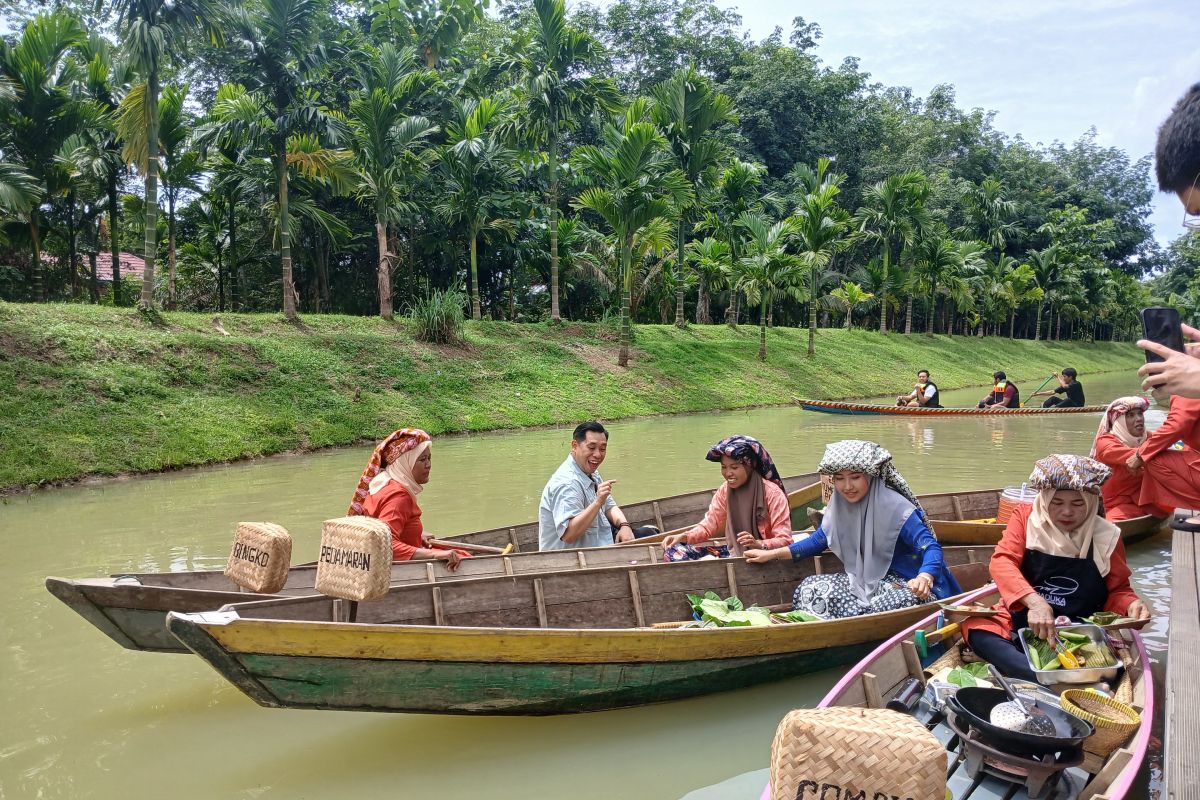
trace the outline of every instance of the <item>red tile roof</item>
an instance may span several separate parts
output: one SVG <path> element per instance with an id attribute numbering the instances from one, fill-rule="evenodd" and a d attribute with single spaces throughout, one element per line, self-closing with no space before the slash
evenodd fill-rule
<path id="1" fill-rule="evenodd" d="M 122 279 L 142 280 L 144 273 L 145 264 L 143 259 L 134 255 L 122 252 L 119 256 L 120 262 L 120 274 Z M 97 253 L 97 273 L 99 281 L 111 282 L 113 277 L 112 272 L 112 262 L 111 253 Z M 84 267 L 86 273 L 88 266 L 85 258 Z"/>

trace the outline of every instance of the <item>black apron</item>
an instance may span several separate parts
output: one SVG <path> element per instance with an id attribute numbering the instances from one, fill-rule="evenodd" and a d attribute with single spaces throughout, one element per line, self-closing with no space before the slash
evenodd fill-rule
<path id="1" fill-rule="evenodd" d="M 1104 609 L 1109 593 L 1105 581 L 1093 559 L 1092 547 L 1085 558 L 1078 558 L 1050 555 L 1034 550 L 1026 550 L 1021 569 L 1022 574 L 1038 594 L 1045 599 L 1057 616 L 1066 616 L 1076 621 Z M 1012 613 L 1013 632 L 1027 626 L 1028 609 Z"/>

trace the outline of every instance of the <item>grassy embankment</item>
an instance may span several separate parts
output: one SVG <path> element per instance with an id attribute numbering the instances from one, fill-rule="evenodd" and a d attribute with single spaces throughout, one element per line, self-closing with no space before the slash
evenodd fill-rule
<path id="1" fill-rule="evenodd" d="M 287 325 L 279 315 L 222 314 L 218 331 L 213 314 L 169 313 L 156 325 L 131 310 L 69 305 L 0 304 L 0 491 L 100 475 L 159 470 L 374 439 L 402 425 L 420 426 L 434 433 L 573 423 L 585 419 L 702 411 L 788 403 L 795 397 L 830 398 L 863 396 L 906 388 L 916 367 L 929 366 L 942 390 L 983 384 L 997 364 L 1016 380 L 1033 380 L 1068 362 L 1083 373 L 1130 368 L 1141 362 L 1141 352 L 1127 344 L 1053 344 L 992 338 L 879 335 L 868 331 L 820 330 L 815 360 L 805 358 L 807 330 L 777 328 L 768 332 L 768 363 L 756 362 L 758 328 L 638 326 L 635 354 L 627 371 L 616 366 L 614 331 L 595 325 L 469 324 L 466 348 L 431 346 L 415 342 L 405 323 L 344 316 L 309 316 L 298 326 Z"/>

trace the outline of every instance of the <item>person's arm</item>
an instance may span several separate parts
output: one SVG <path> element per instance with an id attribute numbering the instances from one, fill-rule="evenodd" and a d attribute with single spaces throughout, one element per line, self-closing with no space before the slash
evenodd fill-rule
<path id="1" fill-rule="evenodd" d="M 683 542 L 694 545 L 707 541 L 724 530 L 727 518 L 727 501 L 728 493 L 727 484 L 723 484 L 716 490 L 704 517 L 699 523 L 686 532 L 665 537 L 662 543 L 664 549 Z"/>
<path id="2" fill-rule="evenodd" d="M 787 552 L 792 561 L 796 561 L 821 554 L 828 548 L 828 539 L 823 527 L 818 527 L 815 532 L 803 540 L 790 544 L 785 552 L 781 549 L 780 553 Z"/>
<path id="3" fill-rule="evenodd" d="M 1135 601 L 1141 603 L 1140 599 L 1131 586 L 1130 580 L 1132 572 L 1128 565 L 1123 543 L 1119 541 L 1110 558 L 1109 572 L 1105 577 L 1105 583 L 1109 594 L 1103 610 L 1126 616 Z"/>
<path id="4" fill-rule="evenodd" d="M 407 493 L 397 493 L 388 501 L 382 504 L 376 511 L 375 517 L 388 524 L 391 532 L 392 561 L 404 561 L 422 557 L 416 554 L 423 549 L 405 542 L 401 537 L 415 510 L 415 504 Z"/>
<path id="5" fill-rule="evenodd" d="M 923 407 L 931 402 L 934 394 L 934 389 L 933 385 L 927 385 L 923 391 L 919 389 L 915 391 L 918 404 Z"/>
<path id="6" fill-rule="evenodd" d="M 1094 444 L 1095 459 L 1115 470 L 1128 470 L 1128 460 L 1138 451 L 1123 444 L 1114 434 L 1106 433 L 1097 437 Z"/>
<path id="7" fill-rule="evenodd" d="M 632 541 L 635 538 L 632 527 L 624 513 L 610 496 L 608 503 L 606 503 L 604 510 L 605 515 L 609 521 L 615 536 L 615 541 L 620 542 Z M 622 531 L 622 526 L 628 526 L 628 529 Z"/>
<path id="8" fill-rule="evenodd" d="M 935 535 L 915 511 L 906 522 L 900 532 L 900 537 L 912 550 L 921 554 L 922 562 L 919 573 L 927 574 L 932 580 L 944 570 L 944 556 L 942 548 Z"/>
<path id="9" fill-rule="evenodd" d="M 989 571 L 1001 594 L 1004 604 L 1012 611 L 1025 607 L 1024 599 L 1030 595 L 1035 593 L 1031 585 L 1021 572 L 1021 568 L 1026 550 L 1025 544 L 1026 536 L 1025 526 L 1031 509 L 1019 507 L 1012 515 L 990 560 Z"/>
<path id="10" fill-rule="evenodd" d="M 1200 399 L 1200 343 L 1200 330 L 1187 325 L 1182 325 L 1183 334 L 1192 344 L 1187 345 L 1187 353 L 1180 353 L 1155 342 L 1139 339 L 1137 346 L 1160 356 L 1164 361 L 1145 363 L 1137 372 L 1143 377 L 1142 390 L 1153 390 L 1153 396 L 1159 400 L 1172 396 Z"/>
<path id="11" fill-rule="evenodd" d="M 1183 438 L 1195 423 L 1195 419 L 1183 412 L 1182 404 L 1177 404 L 1172 397 L 1170 408 L 1166 418 L 1162 425 L 1148 435 L 1146 441 L 1137 449 L 1142 461 L 1149 461 L 1172 446 L 1177 441 Z"/>
<path id="12" fill-rule="evenodd" d="M 598 487 L 596 499 L 587 503 L 582 489 L 574 480 L 560 485 L 554 489 L 551 503 L 555 525 L 561 540 L 569 544 L 581 538 L 594 521 L 608 496 L 608 488 L 602 496 Z"/>
<path id="13" fill-rule="evenodd" d="M 773 483 L 764 481 L 764 487 L 767 515 L 767 522 L 766 529 L 761 532 L 763 537 L 760 543 L 762 548 L 771 549 L 786 547 L 792 545 L 792 532 L 790 508 L 786 494 Z"/>

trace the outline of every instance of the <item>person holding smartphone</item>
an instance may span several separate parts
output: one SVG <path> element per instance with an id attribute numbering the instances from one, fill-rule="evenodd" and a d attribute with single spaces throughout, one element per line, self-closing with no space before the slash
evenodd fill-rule
<path id="1" fill-rule="evenodd" d="M 1176 193 L 1185 209 L 1184 227 L 1196 233 L 1200 228 L 1200 83 L 1195 83 L 1182 97 L 1159 129 L 1155 153 L 1156 175 L 1161 191 Z M 1182 324 L 1182 334 L 1190 342 L 1181 353 L 1149 339 L 1138 340 L 1137 345 L 1163 360 L 1145 364 L 1140 370 L 1143 390 L 1152 390 L 1155 399 L 1162 400 L 1170 396 L 1200 399 L 1200 330 Z"/>

